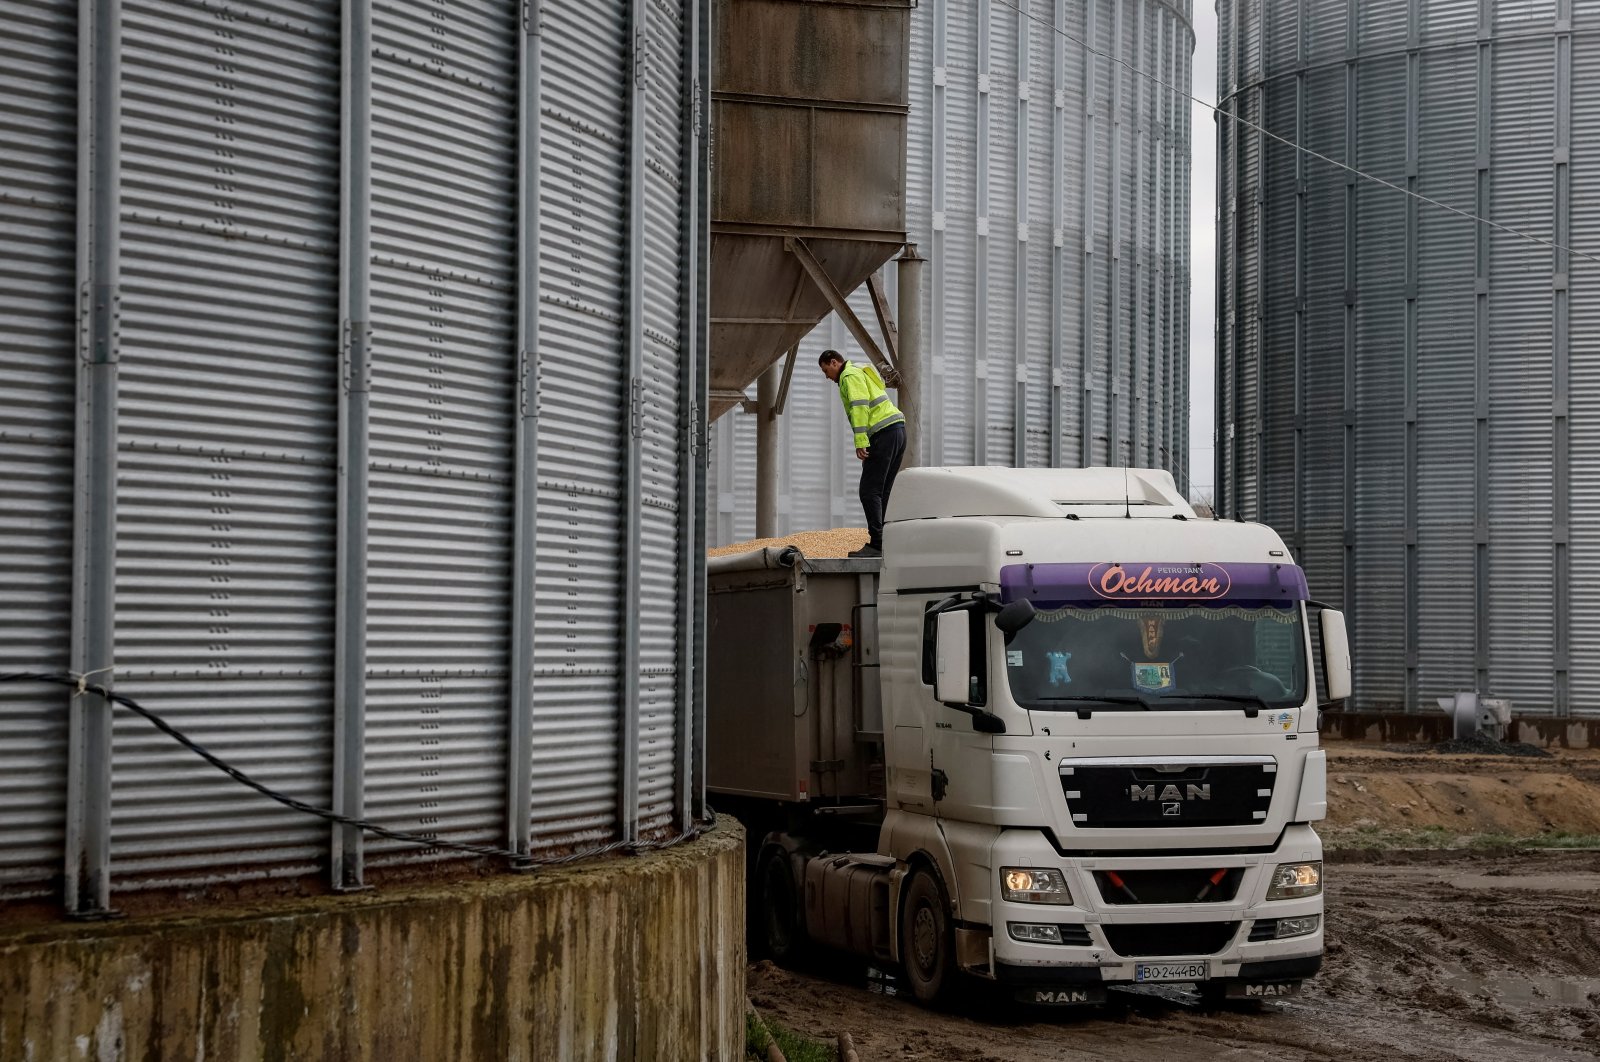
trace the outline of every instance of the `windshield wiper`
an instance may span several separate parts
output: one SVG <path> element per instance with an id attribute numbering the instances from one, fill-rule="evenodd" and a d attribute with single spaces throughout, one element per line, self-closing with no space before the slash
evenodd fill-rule
<path id="1" fill-rule="evenodd" d="M 1270 712 L 1275 710 L 1273 705 L 1260 696 L 1252 694 L 1186 694 L 1180 699 L 1216 701 L 1231 703 L 1237 703 L 1246 705 L 1245 714 L 1247 718 L 1256 718 L 1263 709 Z"/>
<path id="2" fill-rule="evenodd" d="M 1136 706 L 1146 711 L 1153 711 L 1151 703 L 1142 697 L 1123 695 L 1079 695 L 1075 696 L 1053 697 L 1048 699 L 1048 703 L 1070 702 L 1129 705 Z M 1093 709 L 1080 707 L 1076 709 L 1079 719 L 1088 719 L 1093 715 Z"/>

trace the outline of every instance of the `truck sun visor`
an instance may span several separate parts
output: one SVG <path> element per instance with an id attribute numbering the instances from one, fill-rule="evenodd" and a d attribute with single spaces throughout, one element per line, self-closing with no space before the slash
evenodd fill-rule
<path id="1" fill-rule="evenodd" d="M 1004 604 L 1020 599 L 1065 604 L 1107 604 L 1240 602 L 1285 603 L 1307 600 L 1307 583 L 1302 569 L 1292 564 L 1256 563 L 1103 562 L 1096 564 L 1047 563 L 1006 565 L 1000 571 L 1001 599 Z"/>

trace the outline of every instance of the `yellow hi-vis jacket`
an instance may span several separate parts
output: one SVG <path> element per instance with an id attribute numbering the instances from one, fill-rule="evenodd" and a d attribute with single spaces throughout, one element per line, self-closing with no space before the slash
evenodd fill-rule
<path id="1" fill-rule="evenodd" d="M 853 435 L 855 449 L 870 447 L 870 437 L 890 425 L 904 423 L 905 418 L 889 399 L 882 379 L 872 365 L 860 366 L 847 362 L 838 379 L 839 391 Z"/>

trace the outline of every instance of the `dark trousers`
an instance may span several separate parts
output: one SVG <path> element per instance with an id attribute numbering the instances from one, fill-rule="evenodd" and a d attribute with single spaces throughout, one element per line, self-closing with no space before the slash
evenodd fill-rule
<path id="1" fill-rule="evenodd" d="M 896 424 L 881 430 L 869 438 L 869 453 L 863 464 L 860 481 L 859 494 L 869 532 L 869 544 L 881 550 L 884 519 L 892 488 L 904 454 L 906 441 L 904 424 Z"/>

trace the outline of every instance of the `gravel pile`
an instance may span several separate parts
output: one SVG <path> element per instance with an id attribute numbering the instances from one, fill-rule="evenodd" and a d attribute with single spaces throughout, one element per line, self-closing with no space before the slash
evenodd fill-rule
<path id="1" fill-rule="evenodd" d="M 793 545 L 806 557 L 817 559 L 846 557 L 848 553 L 865 545 L 868 535 L 866 528 L 839 528 L 830 530 L 800 532 L 783 537 L 760 539 L 708 549 L 709 558 L 745 553 L 762 548 Z"/>

